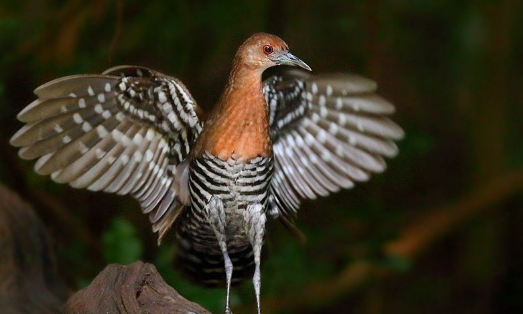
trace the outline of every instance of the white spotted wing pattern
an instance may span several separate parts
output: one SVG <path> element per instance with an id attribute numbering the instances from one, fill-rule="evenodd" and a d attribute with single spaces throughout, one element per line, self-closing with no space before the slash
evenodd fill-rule
<path id="1" fill-rule="evenodd" d="M 346 74 L 312 75 L 301 71 L 289 70 L 279 75 L 275 75 L 265 80 L 264 93 L 270 109 L 271 136 L 273 141 L 274 161 L 274 172 L 270 188 L 270 214 L 274 217 L 280 217 L 285 224 L 292 222 L 292 214 L 296 213 L 303 199 L 315 199 L 318 195 L 325 196 L 344 188 L 352 188 L 355 182 L 368 180 L 371 173 L 379 173 L 385 171 L 386 165 L 383 157 L 393 157 L 399 152 L 394 140 L 400 140 L 404 135 L 403 130 L 387 117 L 394 112 L 394 106 L 375 94 L 377 87 L 373 81 L 358 76 Z"/>
<path id="2" fill-rule="evenodd" d="M 154 230 L 162 237 L 185 206 L 178 198 L 179 184 L 176 179 L 177 173 L 182 172 L 187 163 L 183 163 L 190 152 L 191 145 L 201 130 L 202 124 L 197 115 L 197 105 L 183 84 L 177 80 L 146 68 L 127 66 L 122 66 L 107 70 L 101 75 L 80 75 L 61 78 L 42 85 L 34 91 L 39 98 L 23 110 L 17 118 L 27 124 L 11 138 L 11 144 L 20 148 L 19 155 L 24 159 L 38 159 L 34 168 L 38 173 L 51 176 L 56 182 L 67 183 L 76 188 L 85 188 L 90 190 L 132 195 L 141 203 L 142 211 L 148 213 Z"/>

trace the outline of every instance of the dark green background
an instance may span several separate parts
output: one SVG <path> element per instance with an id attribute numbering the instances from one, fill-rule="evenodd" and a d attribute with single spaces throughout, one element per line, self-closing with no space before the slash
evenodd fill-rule
<path id="1" fill-rule="evenodd" d="M 285 38 L 292 51 L 318 72 L 349 71 L 367 76 L 379 82 L 381 94 L 398 107 L 394 118 L 405 129 L 407 136 L 400 144 L 400 155 L 389 163 L 388 171 L 349 191 L 303 205 L 298 222 L 310 240 L 303 246 L 276 223 L 269 225 L 267 245 L 270 251 L 262 269 L 263 313 L 519 313 L 523 312 L 523 5 L 522 1 L 389 0 L 317 1 L 296 0 L 250 1 L 229 0 L 213 1 L 100 1 L 1 0 L 0 11 L 0 180 L 31 202 L 56 241 L 61 272 L 74 290 L 86 285 L 109 262 L 129 263 L 138 259 L 154 262 L 166 280 L 184 295 L 215 312 L 222 312 L 225 289 L 206 290 L 185 282 L 170 262 L 175 249 L 168 240 L 158 249 L 146 218 L 139 213 L 138 204 L 129 198 L 74 190 L 32 173 L 32 163 L 20 161 L 6 141 L 22 125 L 14 119 L 17 113 L 34 99 L 32 90 L 46 81 L 69 74 L 96 73 L 117 64 L 145 65 L 182 79 L 202 107 L 210 108 L 222 90 L 236 47 L 253 32 L 267 31 Z M 253 292 L 249 281 L 232 291 L 232 301 L 237 313 L 255 313 Z M 390 242 L 407 245 L 392 250 Z"/>

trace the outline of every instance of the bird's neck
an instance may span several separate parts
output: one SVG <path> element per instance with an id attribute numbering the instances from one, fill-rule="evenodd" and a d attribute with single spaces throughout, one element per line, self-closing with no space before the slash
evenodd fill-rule
<path id="1" fill-rule="evenodd" d="M 206 151 L 223 160 L 231 158 L 240 159 L 246 161 L 259 156 L 268 156 L 272 154 L 272 149 L 270 137 L 268 109 L 262 90 L 262 70 L 241 66 L 235 64 L 223 94 L 206 124 L 197 144 L 195 152 L 200 155 Z"/>

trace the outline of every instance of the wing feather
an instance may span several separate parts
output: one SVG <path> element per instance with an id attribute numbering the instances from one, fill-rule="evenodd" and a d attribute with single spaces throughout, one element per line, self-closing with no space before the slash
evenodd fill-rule
<path id="1" fill-rule="evenodd" d="M 265 81 L 264 92 L 270 111 L 271 135 L 274 146 L 275 171 L 271 182 L 270 213 L 276 217 L 282 215 L 285 221 L 292 221 L 290 215 L 296 212 L 302 200 L 314 198 L 353 187 L 355 182 L 367 181 L 372 173 L 379 173 L 385 170 L 386 164 L 383 157 L 394 157 L 399 151 L 394 141 L 404 137 L 403 130 L 387 116 L 395 112 L 394 106 L 376 94 L 377 84 L 371 80 L 359 76 L 346 74 L 335 74 L 315 76 L 293 70 L 272 76 Z"/>
<path id="2" fill-rule="evenodd" d="M 11 144 L 20 148 L 19 155 L 25 159 L 38 159 L 34 168 L 39 174 L 50 175 L 56 182 L 69 183 L 72 187 L 121 194 L 130 194 L 141 203 L 142 211 L 149 214 L 153 229 L 159 232 L 160 240 L 184 207 L 177 196 L 189 187 L 174 185 L 178 170 L 182 171 L 186 167 L 177 167 L 189 155 L 192 144 L 201 131 L 202 125 L 198 115 L 201 111 L 184 85 L 178 80 L 143 67 L 119 66 L 108 70 L 99 75 L 77 75 L 60 78 L 38 87 L 35 91 L 38 98 L 19 113 L 18 119 L 26 124 L 11 138 Z"/>

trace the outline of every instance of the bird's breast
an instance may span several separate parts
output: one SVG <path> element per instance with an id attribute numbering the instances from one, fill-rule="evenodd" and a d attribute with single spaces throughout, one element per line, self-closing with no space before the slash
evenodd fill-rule
<path id="1" fill-rule="evenodd" d="M 208 150 L 212 155 L 216 156 L 222 160 L 227 160 L 231 158 L 247 161 L 257 157 L 268 157 L 272 152 L 272 145 L 268 128 L 263 122 L 256 119 L 247 119 L 239 116 L 235 119 L 231 119 L 230 124 L 224 124 L 218 131 L 219 136 L 210 144 Z"/>
<path id="2" fill-rule="evenodd" d="M 268 107 L 262 94 L 251 95 L 247 93 L 231 96 L 227 98 L 217 105 L 217 109 L 213 112 L 213 116 L 205 123 L 203 131 L 198 140 L 195 147 L 195 156 L 201 156 L 206 152 L 225 161 L 231 158 L 247 162 L 252 159 L 258 157 L 272 157 L 272 142 L 270 136 L 270 129 Z"/>

